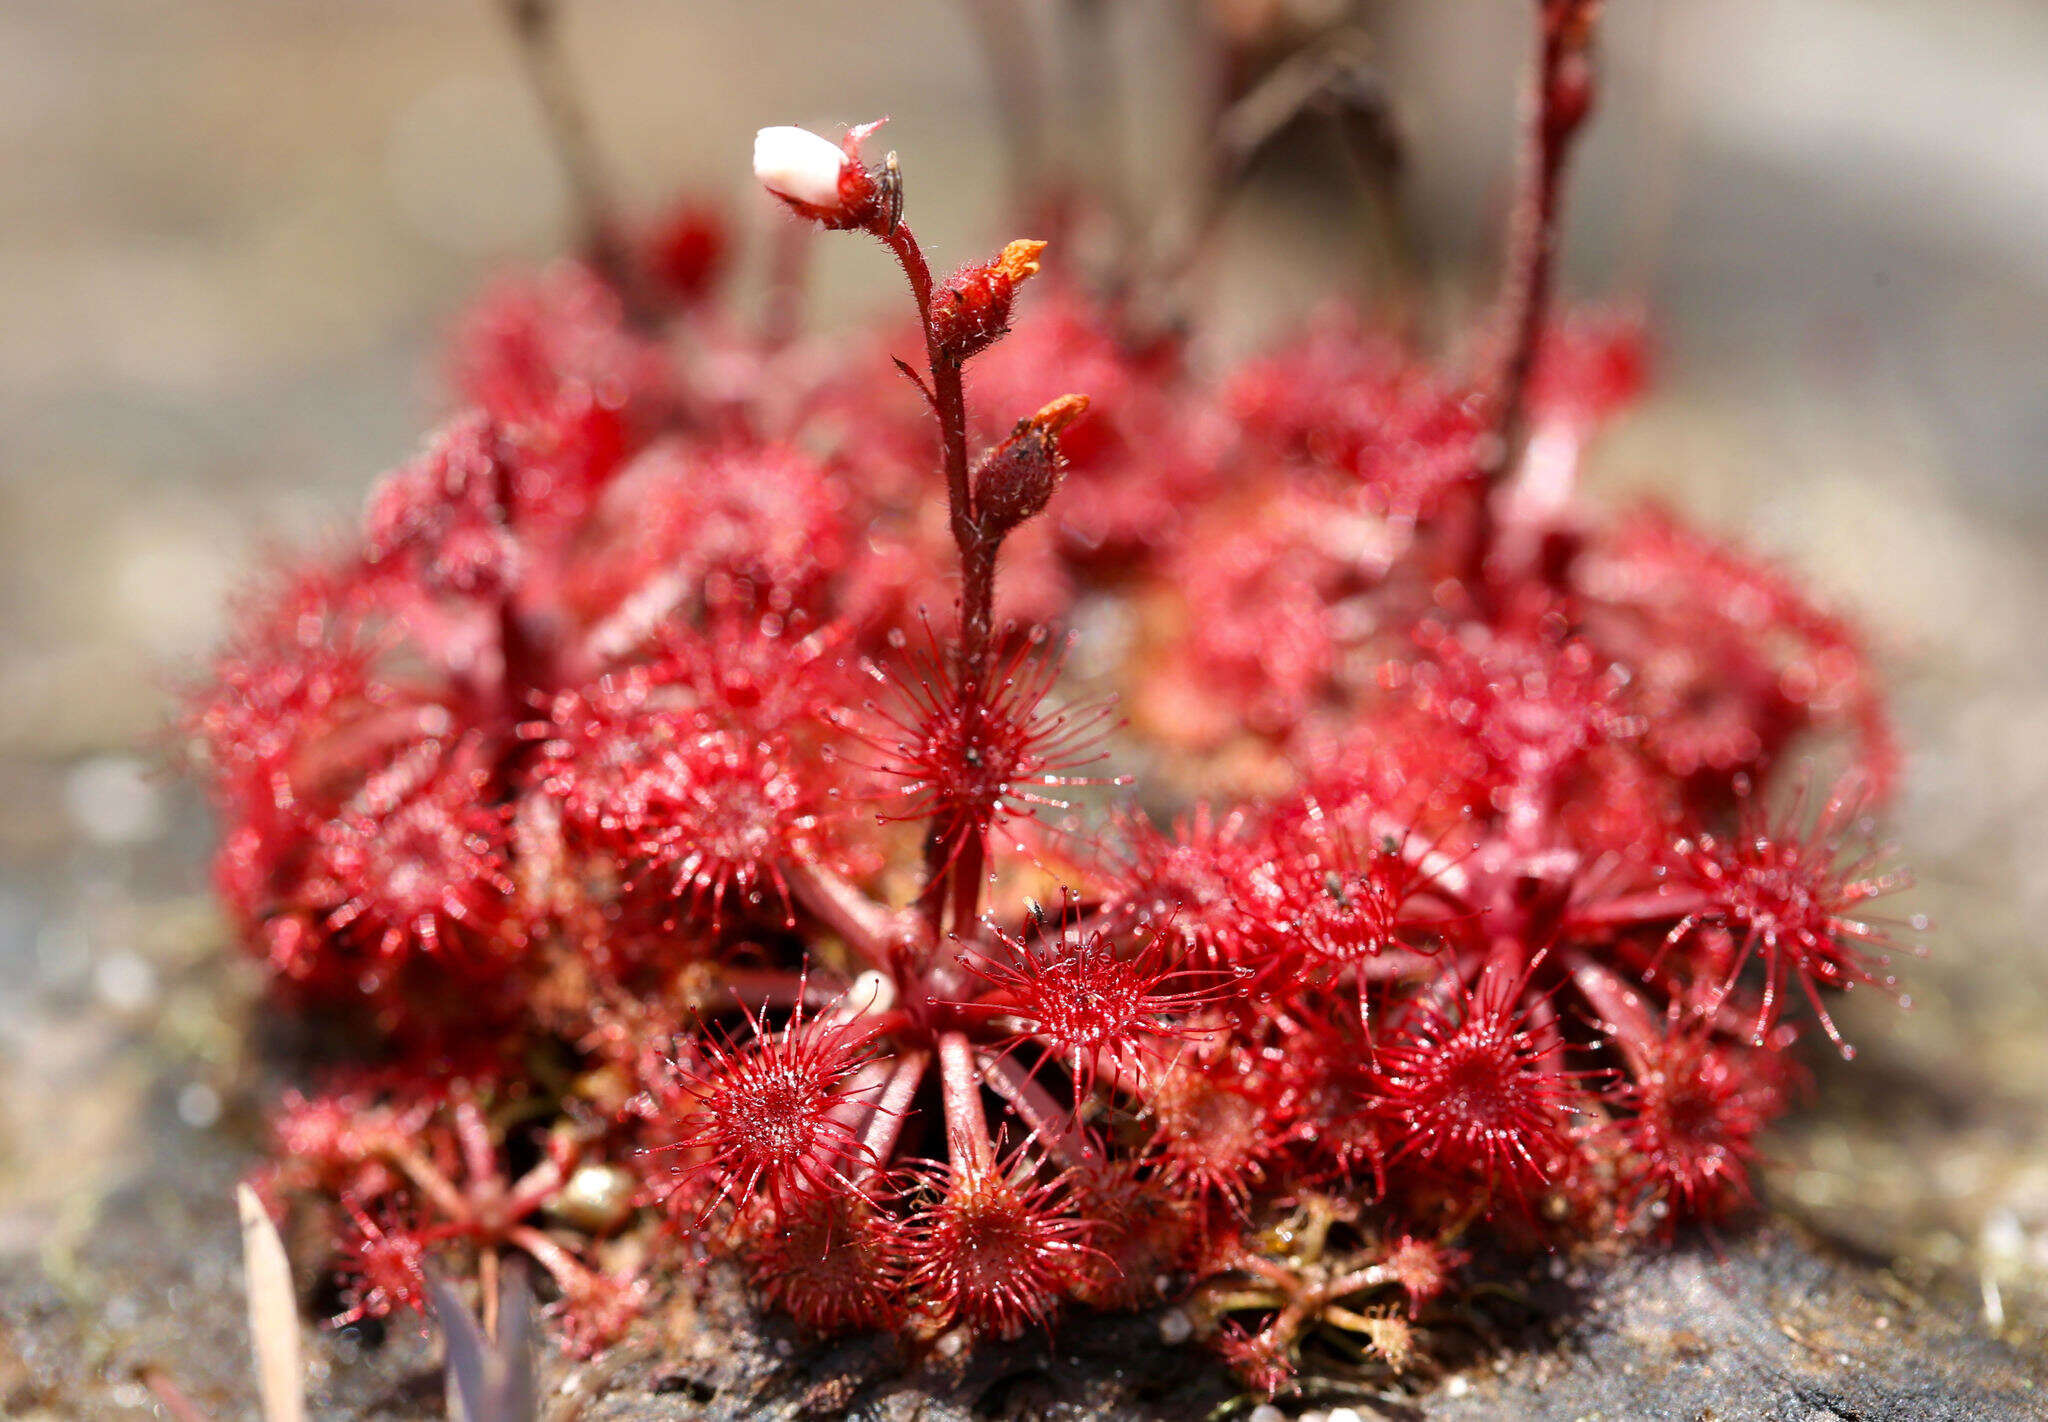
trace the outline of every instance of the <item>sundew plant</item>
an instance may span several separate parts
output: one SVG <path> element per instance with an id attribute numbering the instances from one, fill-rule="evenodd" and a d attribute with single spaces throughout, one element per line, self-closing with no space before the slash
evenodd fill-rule
<path id="1" fill-rule="evenodd" d="M 1059 220 L 945 276 L 913 234 L 916 160 L 882 150 L 881 125 L 760 131 L 753 173 L 779 204 L 778 286 L 757 320 L 732 295 L 726 217 L 701 203 L 646 229 L 600 222 L 584 256 L 491 288 L 455 331 L 447 369 L 459 411 L 373 493 L 357 528 L 254 579 L 186 720 L 221 826 L 217 892 L 283 1011 L 327 1020 L 356 1055 L 276 1104 L 267 1200 L 315 1220 L 347 1320 L 421 1307 L 427 1270 L 486 1280 L 513 1254 L 538 1267 L 565 1347 L 597 1351 L 716 1260 L 808 1330 L 892 1329 L 910 1345 L 1018 1335 L 1069 1311 L 1181 1303 L 1191 1330 L 1266 1390 L 1329 1360 L 1387 1373 L 1414 1366 L 1475 1255 L 1649 1237 L 1742 1208 L 1758 1134 L 1796 1087 L 1795 1040 L 1837 1033 L 1829 999 L 1859 984 L 1892 990 L 1886 957 L 1912 935 L 1871 910 L 1901 879 L 1867 843 L 1896 758 L 1863 642 L 1782 571 L 1658 507 L 1594 508 L 1575 487 L 1586 447 L 1643 377 L 1640 324 L 1550 299 L 1566 156 L 1593 100 L 1593 3 L 1545 0 L 1501 291 L 1467 341 L 1439 357 L 1340 311 L 1234 367 L 1061 260 Z M 819 228 L 873 246 L 878 323 L 828 344 L 798 328 L 799 248 Z"/>

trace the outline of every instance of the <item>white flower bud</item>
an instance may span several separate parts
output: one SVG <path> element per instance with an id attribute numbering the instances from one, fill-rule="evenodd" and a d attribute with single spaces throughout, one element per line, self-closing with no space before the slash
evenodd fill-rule
<path id="1" fill-rule="evenodd" d="M 840 147 L 822 136 L 795 126 L 774 126 L 757 131 L 752 158 L 755 176 L 771 193 L 813 208 L 834 209 L 842 205 L 841 176 L 849 160 Z"/>

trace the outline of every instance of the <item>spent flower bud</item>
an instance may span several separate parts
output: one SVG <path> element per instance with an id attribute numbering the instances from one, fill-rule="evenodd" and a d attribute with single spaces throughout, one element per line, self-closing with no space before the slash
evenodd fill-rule
<path id="1" fill-rule="evenodd" d="M 1007 333 L 1016 287 L 1040 270 L 1039 259 L 1047 244 L 1040 240 L 1020 239 L 1011 242 L 990 262 L 966 266 L 949 278 L 933 296 L 930 319 L 935 346 L 957 366 Z"/>
<path id="2" fill-rule="evenodd" d="M 1084 394 L 1063 395 L 1015 426 L 1011 435 L 985 455 L 976 468 L 973 490 L 974 507 L 985 531 L 998 538 L 1045 509 L 1066 467 L 1057 446 L 1060 433 L 1087 412 L 1090 400 Z"/>

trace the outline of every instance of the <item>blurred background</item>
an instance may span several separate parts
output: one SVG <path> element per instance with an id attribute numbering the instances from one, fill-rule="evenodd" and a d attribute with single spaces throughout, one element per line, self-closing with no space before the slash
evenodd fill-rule
<path id="1" fill-rule="evenodd" d="M 234 1127 L 246 1034 L 228 1017 L 204 886 L 205 818 L 168 766 L 168 689 L 216 633 L 223 599 L 265 539 L 306 537 L 354 510 L 370 478 L 408 455 L 439 410 L 435 346 L 451 315 L 497 270 L 562 251 L 573 229 L 567 190 L 498 6 L 485 0 L 12 0 L 0 10 L 0 1261 L 35 1262 L 57 1279 L 95 1200 L 186 1140 Z M 1573 178 L 1566 292 L 1646 299 L 1659 346 L 1655 390 L 1597 448 L 1595 481 L 1608 491 L 1652 489 L 1801 568 L 1828 597 L 1859 612 L 1890 667 L 1912 760 L 1894 828 L 1937 926 L 1903 1020 L 1883 1001 L 1852 1002 L 1845 1026 L 1867 1051 L 1851 1069 L 1819 1059 L 1816 1102 L 1775 1137 L 1771 1198 L 1831 1233 L 1958 1279 L 1991 1324 L 2039 1336 L 2048 1274 L 2048 379 L 2048 9 L 2034 0 L 1641 0 L 1609 7 L 1604 101 Z M 838 124 L 889 112 L 919 228 L 946 265 L 1016 234 L 1007 227 L 1001 135 L 971 1 L 569 0 L 563 36 L 603 158 L 629 210 L 648 215 L 682 190 L 727 196 L 744 234 L 774 217 L 745 179 L 750 134 L 763 123 Z M 1349 17 L 1389 95 L 1405 154 L 1397 218 L 1440 330 L 1485 290 L 1508 175 L 1527 8 L 1497 0 L 1219 0 L 1203 22 L 1325 25 Z M 1218 353 L 1242 347 L 1365 274 L 1360 209 L 1341 162 L 1307 133 L 1271 154 L 1230 209 L 1196 303 Z M 1188 0 L 1115 0 L 1102 6 L 1123 151 L 1091 154 L 1139 214 L 1171 210 L 1198 154 L 1187 95 L 1203 81 Z M 896 293 L 877 253 L 860 243 L 820 246 L 821 320 L 841 324 Z"/>

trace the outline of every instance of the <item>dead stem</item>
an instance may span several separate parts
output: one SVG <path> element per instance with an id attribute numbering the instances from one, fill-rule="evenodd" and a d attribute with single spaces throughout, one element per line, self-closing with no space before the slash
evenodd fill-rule
<path id="1" fill-rule="evenodd" d="M 1013 200 L 1032 201 L 1039 196 L 1046 169 L 1045 138 L 1045 100 L 1041 59 L 1028 23 L 1016 0 L 963 0 L 963 5 L 982 48 L 993 89 L 1009 161 Z"/>
<path id="2" fill-rule="evenodd" d="M 580 231 L 580 244 L 601 274 L 619 291 L 635 321 L 651 325 L 657 318 L 657 304 L 649 292 L 644 274 L 625 237 L 611 189 L 590 134 L 588 118 L 561 47 L 559 6 L 552 0 L 500 0 L 566 180 Z"/>
<path id="3" fill-rule="evenodd" d="M 1481 590 L 1494 539 L 1493 489 L 1520 466 L 1528 437 L 1528 394 L 1549 312 L 1562 207 L 1564 170 L 1573 140 L 1591 110 L 1594 93 L 1593 38 L 1601 0 L 1538 0 L 1538 44 L 1534 80 L 1525 102 L 1527 115 L 1517 195 L 1510 215 L 1501 287 L 1494 318 L 1494 355 L 1481 384 L 1490 425 L 1491 444 L 1473 488 L 1468 529 L 1464 530 L 1461 569 L 1468 589 Z"/>

